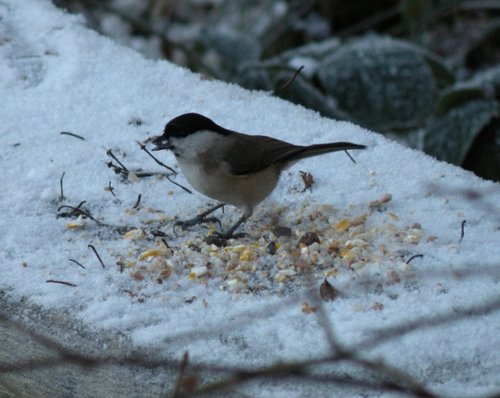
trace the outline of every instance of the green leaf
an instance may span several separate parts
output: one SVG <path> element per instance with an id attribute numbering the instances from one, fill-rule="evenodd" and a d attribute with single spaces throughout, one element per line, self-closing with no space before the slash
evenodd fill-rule
<path id="1" fill-rule="evenodd" d="M 458 165 L 462 164 L 475 138 L 481 131 L 493 118 L 497 113 L 497 101 L 490 99 L 472 99 L 448 110 L 445 114 L 438 116 L 430 122 L 426 130 L 424 141 L 424 151 L 429 154 L 434 156 L 439 159 Z"/>
<path id="2" fill-rule="evenodd" d="M 465 102 L 470 101 L 474 99 L 486 99 L 487 95 L 481 87 L 470 87 L 464 86 L 462 87 L 453 87 L 449 90 L 445 91 L 441 96 L 438 102 L 436 112 L 436 116 L 442 115 L 449 111 L 452 108 L 456 107 Z"/>
<path id="3" fill-rule="evenodd" d="M 432 113 L 437 90 L 437 83 L 432 70 L 422 57 L 408 44 L 399 40 L 370 36 L 349 43 L 325 58 L 318 70 L 319 81 L 329 95 L 336 99 L 339 108 L 360 124 L 372 129 L 385 130 L 409 128 L 422 125 Z"/>
<path id="4" fill-rule="evenodd" d="M 496 181 L 500 181 L 500 119 L 496 119 L 491 123 L 476 137 L 466 158 L 463 164 L 464 168 L 472 171 L 477 175 L 483 178 L 490 179 Z"/>

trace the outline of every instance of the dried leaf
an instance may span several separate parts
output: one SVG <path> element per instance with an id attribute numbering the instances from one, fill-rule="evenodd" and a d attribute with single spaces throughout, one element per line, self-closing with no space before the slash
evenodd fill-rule
<path id="1" fill-rule="evenodd" d="M 320 286 L 320 295 L 323 300 L 327 302 L 329 301 L 333 301 L 339 296 L 339 292 L 328 282 L 326 278 L 325 278 L 323 282 Z"/>

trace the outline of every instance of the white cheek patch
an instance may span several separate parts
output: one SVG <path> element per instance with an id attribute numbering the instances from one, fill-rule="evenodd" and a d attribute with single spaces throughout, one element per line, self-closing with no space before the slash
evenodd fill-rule
<path id="1" fill-rule="evenodd" d="M 220 150 L 224 137 L 216 133 L 208 131 L 201 131 L 182 138 L 171 138 L 171 142 L 174 147 L 174 152 L 187 159 L 193 159 L 198 157 L 209 150 Z"/>

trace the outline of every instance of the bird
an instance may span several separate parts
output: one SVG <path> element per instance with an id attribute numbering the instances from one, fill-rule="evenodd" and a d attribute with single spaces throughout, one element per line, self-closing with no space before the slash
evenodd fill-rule
<path id="1" fill-rule="evenodd" d="M 225 231 L 215 233 L 216 237 L 225 239 L 242 237 L 247 234 L 235 234 L 236 230 L 252 215 L 255 207 L 267 197 L 275 188 L 283 171 L 299 160 L 337 151 L 366 149 L 365 145 L 356 144 L 348 142 L 336 142 L 301 146 L 264 135 L 249 135 L 227 129 L 217 124 L 206 116 L 196 113 L 184 113 L 170 120 L 165 126 L 163 134 L 152 138 L 152 142 L 155 146 L 154 151 L 165 150 L 172 151 L 183 174 L 192 187 L 202 194 L 221 203 L 189 220 L 176 222 L 178 226 L 187 227 L 201 223 L 219 220 L 207 215 L 227 204 L 237 207 L 242 214 L 235 224 Z"/>

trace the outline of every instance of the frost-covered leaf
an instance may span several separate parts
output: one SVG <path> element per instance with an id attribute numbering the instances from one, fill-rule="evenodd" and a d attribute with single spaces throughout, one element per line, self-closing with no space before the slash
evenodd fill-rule
<path id="1" fill-rule="evenodd" d="M 319 90 L 305 77 L 300 72 L 294 79 L 293 77 L 297 70 L 274 63 L 268 63 L 266 64 L 258 64 L 243 68 L 239 71 L 235 80 L 239 84 L 248 89 L 269 91 L 280 97 L 289 101 L 317 111 L 326 116 L 338 119 L 349 119 L 349 116 L 343 113 L 337 109 L 336 102 L 330 97 L 324 94 Z"/>
<path id="2" fill-rule="evenodd" d="M 235 82 L 244 87 L 250 89 L 254 90 L 273 91 L 273 84 L 270 75 L 268 71 L 265 67 L 257 66 L 253 66 L 246 68 L 242 69 L 237 73 L 236 77 Z"/>
<path id="3" fill-rule="evenodd" d="M 436 113 L 438 116 L 444 114 L 453 108 L 458 106 L 463 103 L 468 102 L 475 99 L 486 99 L 487 95 L 481 87 L 473 87 L 469 85 L 465 86 L 460 85 L 460 86 L 450 88 L 444 92 L 439 99 L 437 106 Z"/>
<path id="4" fill-rule="evenodd" d="M 424 148 L 425 152 L 442 160 L 459 165 L 463 162 L 475 138 L 497 113 L 497 102 L 490 99 L 473 99 L 457 106 L 451 109 L 446 113 L 435 118 L 428 126 L 424 140 Z"/>
<path id="5" fill-rule="evenodd" d="M 296 76 L 294 80 L 284 88 L 282 88 L 290 79 L 293 75 L 293 73 L 283 71 L 278 73 L 273 77 L 275 90 L 279 90 L 275 94 L 292 102 L 317 111 L 323 115 L 328 117 L 346 119 L 348 116 L 337 110 L 336 104 L 333 99 L 325 95 L 315 87 L 305 78 L 300 75 Z"/>
<path id="6" fill-rule="evenodd" d="M 498 100 L 500 100 L 500 65 L 487 69 L 477 74 L 471 81 L 472 83 L 482 87 L 483 89 L 489 96 L 494 97 Z"/>
<path id="7" fill-rule="evenodd" d="M 223 64 L 233 68 L 237 68 L 247 63 L 257 61 L 260 56 L 261 51 L 261 47 L 255 37 L 240 31 L 236 31 L 225 27 L 226 28 L 206 28 L 201 31 L 201 40 L 207 50 L 212 50 L 218 55 Z"/>
<path id="8" fill-rule="evenodd" d="M 311 78 L 315 75 L 317 68 L 323 58 L 327 57 L 340 47 L 340 40 L 336 38 L 311 43 L 288 50 L 271 59 L 270 61 L 276 63 L 283 65 L 287 65 L 292 68 L 297 68 L 301 66 L 305 66 L 301 73 L 304 77 Z"/>
<path id="9" fill-rule="evenodd" d="M 406 45 L 408 49 L 415 51 L 418 55 L 422 57 L 427 64 L 431 69 L 435 79 L 438 87 L 442 88 L 446 87 L 450 85 L 455 81 L 455 77 L 453 73 L 449 70 L 445 64 L 440 58 L 430 51 L 425 48 L 417 46 L 413 44 L 409 43 L 402 43 L 402 45 Z"/>
<path id="10" fill-rule="evenodd" d="M 500 121 L 496 119 L 491 123 L 476 137 L 466 158 L 463 164 L 464 168 L 472 171 L 480 177 L 497 181 L 500 181 Z"/>
<path id="11" fill-rule="evenodd" d="M 340 40 L 336 38 L 331 38 L 326 40 L 306 44 L 286 51 L 273 58 L 277 62 L 288 64 L 293 67 L 297 66 L 297 60 L 300 60 L 300 64 L 309 63 L 317 64 L 326 57 L 331 55 L 335 51 L 340 48 L 341 44 Z"/>
<path id="12" fill-rule="evenodd" d="M 437 84 L 431 69 L 419 54 L 410 48 L 406 43 L 388 38 L 370 36 L 352 42 L 344 46 L 325 59 L 318 69 L 318 77 L 326 92 L 337 100 L 339 108 L 349 114 L 359 123 L 372 129 L 385 130 L 418 126 L 426 120 L 433 110 Z"/>

